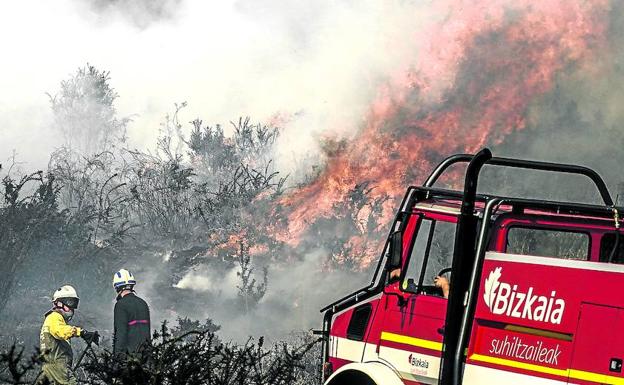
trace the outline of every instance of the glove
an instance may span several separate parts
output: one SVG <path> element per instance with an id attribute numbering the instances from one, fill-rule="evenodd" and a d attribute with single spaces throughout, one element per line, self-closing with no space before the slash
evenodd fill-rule
<path id="1" fill-rule="evenodd" d="M 81 332 L 81 336 L 87 343 L 92 342 L 99 346 L 99 342 L 100 336 L 98 332 L 97 331 L 89 332 L 91 331 L 82 330 Z"/>

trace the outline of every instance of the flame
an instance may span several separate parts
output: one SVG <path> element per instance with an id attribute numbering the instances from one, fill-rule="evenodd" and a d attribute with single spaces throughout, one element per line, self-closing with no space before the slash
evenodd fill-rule
<path id="1" fill-rule="evenodd" d="M 605 32 L 601 22 L 606 18 L 607 1 L 573 2 L 562 0 L 547 0 L 539 2 L 524 1 L 439 1 L 434 5 L 444 17 L 423 28 L 419 35 L 409 37 L 421 51 L 416 63 L 407 63 L 403 70 L 395 74 L 379 89 L 357 137 L 328 154 L 328 161 L 322 174 L 313 182 L 284 197 L 280 203 L 288 208 L 288 228 L 275 236 L 294 247 L 299 245 L 312 224 L 322 218 L 336 217 L 336 207 L 348 202 L 353 191 L 364 183 L 369 183 L 368 199 L 381 202 L 379 214 L 373 218 L 361 207 L 353 214 L 359 230 L 346 240 L 344 250 L 357 254 L 360 267 L 367 267 L 378 253 L 380 237 L 371 240 L 370 221 L 375 232 L 383 229 L 392 218 L 397 199 L 402 195 L 407 185 L 420 182 L 440 158 L 456 152 L 474 152 L 483 146 L 501 143 L 508 134 L 526 127 L 528 107 L 534 98 L 552 89 L 557 74 L 570 64 L 581 63 L 603 44 Z"/>

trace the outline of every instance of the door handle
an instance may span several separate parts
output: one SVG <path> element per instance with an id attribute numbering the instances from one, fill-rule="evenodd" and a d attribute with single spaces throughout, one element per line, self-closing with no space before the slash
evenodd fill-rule
<path id="1" fill-rule="evenodd" d="M 611 358 L 609 367 L 609 371 L 614 372 L 620 373 L 622 369 L 622 359 L 618 358 Z"/>

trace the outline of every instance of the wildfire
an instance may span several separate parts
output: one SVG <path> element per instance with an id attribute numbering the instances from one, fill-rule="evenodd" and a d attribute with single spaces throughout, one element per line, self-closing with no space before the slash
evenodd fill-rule
<path id="1" fill-rule="evenodd" d="M 392 217 L 397 198 L 402 195 L 407 185 L 421 182 L 436 162 L 446 155 L 459 152 L 473 152 L 484 146 L 500 143 L 509 133 L 525 128 L 528 107 L 534 98 L 550 90 L 557 74 L 566 66 L 587 59 L 603 40 L 605 31 L 601 23 L 606 14 L 607 1 L 571 2 L 563 0 L 549 0 L 540 2 L 528 1 L 451 1 L 435 2 L 443 18 L 423 28 L 418 36 L 408 36 L 422 50 L 416 63 L 407 63 L 401 72 L 393 75 L 379 90 L 358 136 L 345 144 L 343 149 L 330 155 L 323 173 L 312 183 L 292 193 L 280 202 L 289 209 L 287 234 L 280 235 L 293 247 L 299 244 L 311 225 L 320 219 L 335 216 L 335 207 L 348 201 L 353 190 L 364 183 L 371 185 L 368 195 L 371 201 L 382 201 L 380 214 L 373 218 L 363 213 L 361 207 L 353 214 L 363 225 L 356 234 L 346 240 L 346 249 L 358 254 L 360 267 L 366 267 L 379 252 L 379 242 L 368 238 L 371 226 L 365 222 L 374 220 L 373 228 L 383 229 Z"/>

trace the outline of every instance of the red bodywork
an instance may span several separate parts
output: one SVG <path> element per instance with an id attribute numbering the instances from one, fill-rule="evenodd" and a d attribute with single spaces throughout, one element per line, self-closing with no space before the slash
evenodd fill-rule
<path id="1" fill-rule="evenodd" d="M 567 215 L 528 209 L 516 214 L 509 208 L 501 207 L 497 219 L 493 222 L 478 289 L 476 305 L 465 362 L 463 384 L 507 383 L 564 384 L 624 384 L 621 365 L 624 357 L 624 299 L 624 265 L 600 262 L 601 240 L 606 233 L 614 234 L 614 219 L 582 215 Z M 334 372 L 350 362 L 381 362 L 391 367 L 405 384 L 437 384 L 448 299 L 428 293 L 410 293 L 403 290 L 399 281 L 385 283 L 381 292 L 333 315 L 329 332 L 328 359 Z M 573 232 L 587 234 L 589 245 L 583 260 L 572 260 L 542 256 L 507 254 L 508 230 L 515 227 Z M 428 202 L 430 208 L 414 208 L 403 229 L 403 270 L 407 269 L 408 257 L 422 217 L 441 222 L 456 223 L 459 201 Z M 356 310 L 369 315 L 363 334 L 355 337 L 348 332 Z"/>

